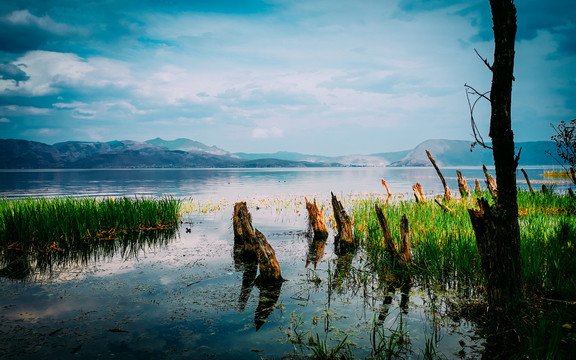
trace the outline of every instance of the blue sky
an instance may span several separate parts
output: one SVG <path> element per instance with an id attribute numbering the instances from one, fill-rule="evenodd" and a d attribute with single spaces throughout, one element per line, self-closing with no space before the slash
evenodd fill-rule
<path id="1" fill-rule="evenodd" d="M 493 50 L 489 1 L 409 0 L 376 1 L 360 0 L 252 0 L 244 1 L 222 0 L 103 0 L 99 1 L 53 0 L 10 1 L 0 2 L 0 137 L 24 139 L 52 143 L 69 140 L 98 141 L 190 138 L 234 152 L 263 152 L 290 151 L 326 155 L 365 154 L 410 149 L 426 139 L 437 138 L 472 140 L 465 83 L 483 92 L 490 90 L 491 74 L 473 49 L 492 62 Z M 545 1 L 517 0 L 518 26 L 512 118 L 516 141 L 548 140 L 553 131 L 549 124 L 576 118 L 576 6 L 572 0 Z M 481 102 L 475 115 L 487 138 L 490 105 Z"/>

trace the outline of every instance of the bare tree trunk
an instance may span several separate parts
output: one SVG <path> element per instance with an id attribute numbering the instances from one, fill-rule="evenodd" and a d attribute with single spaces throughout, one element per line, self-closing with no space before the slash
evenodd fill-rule
<path id="1" fill-rule="evenodd" d="M 516 30 L 516 9 L 512 0 L 490 0 L 494 26 L 493 28 L 495 41 L 494 63 L 491 67 L 493 74 L 490 96 L 491 108 L 490 135 L 493 146 L 493 154 L 496 171 L 496 183 L 498 192 L 496 200 L 497 210 L 491 208 L 486 200 L 479 199 L 479 210 L 468 210 L 476 236 L 478 249 L 487 283 L 487 298 L 491 309 L 500 308 L 514 311 L 523 294 L 523 283 L 520 250 L 520 233 L 519 229 L 516 180 L 517 159 L 515 155 L 513 134 L 511 126 L 511 103 L 514 62 L 514 49 Z"/>
<path id="2" fill-rule="evenodd" d="M 352 249 L 356 247 L 356 244 L 354 240 L 351 221 L 350 218 L 344 209 L 340 201 L 336 197 L 332 192 L 331 194 L 332 198 L 331 199 L 338 233 L 336 236 L 336 246 L 340 249 Z"/>
<path id="3" fill-rule="evenodd" d="M 305 197 L 306 206 L 309 216 L 309 224 L 313 231 L 313 237 L 317 239 L 326 239 L 328 236 L 328 231 L 325 224 L 324 215 L 322 209 L 318 207 L 315 199 L 311 202 Z"/>
<path id="4" fill-rule="evenodd" d="M 426 153 L 428 157 L 436 171 L 438 175 L 439 176 L 444 188 L 444 196 L 445 200 L 449 201 L 452 199 L 451 194 L 451 193 L 443 176 L 440 170 L 432 156 L 428 150 L 426 150 Z"/>

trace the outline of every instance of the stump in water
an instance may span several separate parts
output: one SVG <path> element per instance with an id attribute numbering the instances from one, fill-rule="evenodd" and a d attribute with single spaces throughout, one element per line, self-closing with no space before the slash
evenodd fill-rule
<path id="1" fill-rule="evenodd" d="M 325 224 L 324 215 L 322 210 L 318 207 L 315 198 L 312 204 L 309 200 L 305 197 L 306 206 L 309 216 L 309 224 L 313 231 L 314 238 L 321 239 L 326 239 L 328 236 L 328 231 Z"/>
<path id="2" fill-rule="evenodd" d="M 375 208 L 378 220 L 383 233 L 385 248 L 393 263 L 397 265 L 404 270 L 408 269 L 411 258 L 410 251 L 409 228 L 407 217 L 403 216 L 401 223 L 402 239 L 400 253 L 398 250 L 392 237 L 388 222 L 381 208 L 375 203 Z M 405 256 L 408 255 L 408 258 Z"/>
<path id="3" fill-rule="evenodd" d="M 531 185 L 531 183 L 527 174 L 523 168 L 521 168 L 521 172 L 522 172 L 527 182 L 528 187 L 530 192 L 533 193 L 534 193 L 534 191 Z"/>
<path id="4" fill-rule="evenodd" d="M 466 181 L 462 175 L 462 173 L 461 172 L 457 170 L 458 185 L 460 194 L 463 199 L 467 199 L 469 194 L 468 187 Z"/>
<path id="5" fill-rule="evenodd" d="M 410 232 L 410 228 L 409 223 L 407 218 L 404 214 L 401 219 L 400 227 L 401 233 L 401 244 L 400 248 L 401 253 L 408 264 L 411 263 L 411 249 Z"/>
<path id="6" fill-rule="evenodd" d="M 497 187 L 495 179 L 489 174 L 487 169 L 485 165 L 483 165 L 483 169 L 486 179 L 486 184 L 489 191 L 493 199 L 497 199 Z"/>
<path id="7" fill-rule="evenodd" d="M 443 176 L 440 170 L 432 156 L 428 150 L 425 150 L 428 157 L 436 171 L 443 185 L 444 191 L 444 196 L 445 200 L 449 201 L 452 199 L 451 194 L 451 193 Z"/>
<path id="8" fill-rule="evenodd" d="M 350 218 L 344 209 L 340 201 L 336 197 L 333 193 L 331 193 L 332 199 L 331 199 L 333 208 L 336 225 L 338 233 L 336 236 L 335 241 L 337 248 L 342 249 L 352 249 L 356 247 L 356 243 L 354 240 L 352 229 L 352 226 Z"/>
<path id="9" fill-rule="evenodd" d="M 478 193 L 481 191 L 480 184 L 478 180 L 479 179 L 475 179 L 475 192 Z"/>
<path id="10" fill-rule="evenodd" d="M 392 195 L 388 186 L 385 180 L 383 178 L 382 181 L 382 185 L 386 188 L 388 196 L 389 198 Z"/>
<path id="11" fill-rule="evenodd" d="M 234 256 L 246 261 L 257 261 L 260 274 L 255 281 L 260 284 L 271 284 L 284 281 L 281 275 L 280 268 L 273 249 L 267 241 L 264 235 L 258 229 L 254 229 L 251 223 L 251 216 L 247 209 L 245 202 L 237 202 L 234 207 L 233 227 L 235 237 L 234 252 Z"/>
<path id="12" fill-rule="evenodd" d="M 416 200 L 417 203 L 426 203 L 426 199 L 424 194 L 423 191 L 421 184 L 417 182 L 416 184 L 412 186 Z"/>

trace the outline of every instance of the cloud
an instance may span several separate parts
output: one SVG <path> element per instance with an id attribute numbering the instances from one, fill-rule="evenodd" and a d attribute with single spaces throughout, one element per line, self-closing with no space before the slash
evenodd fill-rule
<path id="1" fill-rule="evenodd" d="M 12 53 L 23 53 L 27 51 L 39 49 L 50 41 L 60 38 L 68 34 L 73 32 L 73 28 L 65 24 L 56 22 L 51 17 L 47 16 L 40 17 L 33 15 L 28 9 L 17 10 L 0 17 L 0 50 Z"/>
<path id="2" fill-rule="evenodd" d="M 280 138 L 283 137 L 283 130 L 278 128 L 256 128 L 252 130 L 252 137 L 256 139 Z"/>
<path id="3" fill-rule="evenodd" d="M 40 108 L 28 106 L 10 105 L 0 106 L 0 116 L 5 115 L 3 116 L 19 115 L 17 116 L 26 115 L 46 115 L 50 113 L 50 109 L 46 108 Z"/>
<path id="4" fill-rule="evenodd" d="M 1 118 L 0 119 L 0 123 L 10 123 L 10 119 L 6 118 L 7 117 L 3 117 Z"/>
<path id="5" fill-rule="evenodd" d="M 31 78 L 19 67 L 24 65 L 18 66 L 14 64 L 6 63 L 8 64 L 0 64 L 0 79 L 7 80 L 13 80 L 18 88 L 20 82 L 29 80 Z"/>

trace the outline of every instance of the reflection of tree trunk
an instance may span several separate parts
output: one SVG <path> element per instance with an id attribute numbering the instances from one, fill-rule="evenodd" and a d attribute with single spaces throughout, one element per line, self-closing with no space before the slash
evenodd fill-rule
<path id="1" fill-rule="evenodd" d="M 350 272 L 352 262 L 354 257 L 356 253 L 355 249 L 349 249 L 345 251 L 335 251 L 338 257 L 336 261 L 336 265 L 332 281 L 332 285 L 337 287 L 341 285 L 342 280 L 346 278 Z"/>
<path id="2" fill-rule="evenodd" d="M 386 295 L 384 298 L 383 305 L 378 315 L 377 325 L 381 326 L 385 321 L 388 315 L 395 294 L 398 288 L 398 284 L 394 283 L 390 283 L 386 291 Z M 411 285 L 410 283 L 402 283 L 400 287 L 400 301 L 399 306 L 401 310 L 404 314 L 407 314 L 409 305 Z"/>
<path id="3" fill-rule="evenodd" d="M 337 227 L 338 232 L 335 238 L 335 243 L 338 249 L 352 249 L 356 247 L 356 244 L 353 237 L 352 226 L 350 218 L 344 209 L 340 201 L 336 197 L 332 192 L 332 202 L 335 220 Z"/>
<path id="4" fill-rule="evenodd" d="M 326 227 L 325 222 L 324 215 L 322 210 L 317 204 L 315 199 L 311 204 L 305 197 L 306 206 L 309 216 L 309 224 L 313 231 L 314 237 L 319 239 L 324 237 L 324 239 L 328 237 L 328 231 Z"/>
<path id="5" fill-rule="evenodd" d="M 239 299 L 239 311 L 244 311 L 246 304 L 248 300 L 253 287 L 254 287 L 255 281 L 257 275 L 258 265 L 255 261 L 250 263 L 248 262 L 244 264 L 244 272 L 242 278 L 242 284 Z"/>
<path id="6" fill-rule="evenodd" d="M 274 310 L 277 302 L 281 293 L 282 281 L 268 286 L 261 286 L 260 289 L 259 302 L 255 312 L 255 320 L 256 331 L 258 331 L 267 320 L 270 315 Z"/>
<path id="7" fill-rule="evenodd" d="M 324 251 L 326 243 L 326 239 L 321 239 L 313 238 L 309 243 L 309 247 L 305 267 L 307 268 L 311 262 L 314 266 L 314 269 L 316 269 L 318 263 L 322 258 L 324 254 Z"/>

